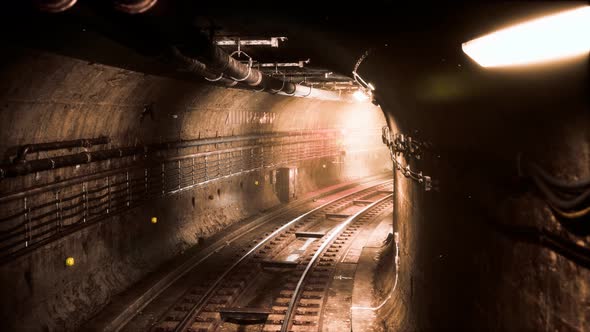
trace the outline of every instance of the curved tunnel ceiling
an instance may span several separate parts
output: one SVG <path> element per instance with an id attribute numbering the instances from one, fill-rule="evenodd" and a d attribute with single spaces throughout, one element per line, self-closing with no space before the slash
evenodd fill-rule
<path id="1" fill-rule="evenodd" d="M 255 56 L 272 61 L 311 59 L 311 66 L 329 69 L 349 77 L 355 63 L 364 52 L 371 48 L 372 52 L 358 71 L 377 86 L 376 99 L 389 112 L 395 113 L 399 120 L 417 121 L 434 135 L 437 128 L 427 128 L 429 122 L 435 122 L 443 116 L 458 120 L 472 116 L 472 109 L 478 107 L 478 114 L 499 110 L 518 113 L 532 109 L 547 108 L 548 103 L 560 104 L 579 97 L 587 83 L 588 59 L 575 60 L 565 64 L 510 70 L 483 70 L 461 52 L 461 43 L 486 33 L 522 20 L 569 8 L 580 6 L 582 2 L 498 4 L 464 4 L 459 8 L 440 4 L 402 5 L 387 1 L 366 1 L 359 3 L 344 4 L 331 1 L 318 4 L 291 4 L 266 1 L 253 3 L 229 1 L 222 4 L 182 1 L 161 1 L 144 14 L 134 16 L 117 13 L 100 1 L 85 1 L 58 15 L 28 15 L 27 25 L 9 19 L 19 18 L 18 9 L 4 22 L 5 28 L 18 32 L 7 36 L 17 38 L 21 33 L 35 39 L 38 46 L 89 60 L 147 72 L 172 75 L 162 58 L 168 45 L 177 44 L 199 48 L 199 38 L 213 30 L 214 34 L 265 35 L 274 34 L 289 37 L 278 49 L 253 50 Z M 172 74 L 190 79 L 189 75 L 176 72 Z M 536 98 L 519 98 L 525 95 L 536 95 Z"/>

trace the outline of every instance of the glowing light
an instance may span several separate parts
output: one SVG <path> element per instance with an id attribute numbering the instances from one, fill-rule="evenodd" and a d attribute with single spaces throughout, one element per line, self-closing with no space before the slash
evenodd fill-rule
<path id="1" fill-rule="evenodd" d="M 157 221 L 157 217 L 152 217 L 151 219 L 151 223 L 154 224 L 156 224 L 158 220 Z"/>
<path id="2" fill-rule="evenodd" d="M 254 184 L 257 186 L 259 185 L 259 181 L 257 180 L 253 182 L 255 183 Z"/>
<path id="3" fill-rule="evenodd" d="M 75 263 L 75 259 L 72 257 L 67 257 L 65 261 L 65 265 L 69 267 L 73 266 Z"/>
<path id="4" fill-rule="evenodd" d="M 462 44 L 462 49 L 466 54 L 483 67 L 491 67 L 510 66 L 537 63 L 566 58 L 587 54 L 590 50 L 590 39 L 588 35 L 590 28 L 590 6 L 586 6 L 543 17 L 500 30 Z"/>
<path id="5" fill-rule="evenodd" d="M 360 89 L 353 93 L 353 97 L 358 101 L 360 102 L 365 101 L 369 99 L 369 97 L 365 92 Z"/>

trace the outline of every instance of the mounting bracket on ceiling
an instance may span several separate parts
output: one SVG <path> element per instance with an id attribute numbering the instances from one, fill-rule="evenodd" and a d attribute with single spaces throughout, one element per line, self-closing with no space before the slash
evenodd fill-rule
<path id="1" fill-rule="evenodd" d="M 305 65 L 310 63 L 310 59 L 305 60 L 301 60 L 297 62 L 293 62 L 277 63 L 278 62 L 272 63 L 257 63 L 256 65 L 259 67 L 287 67 L 296 67 L 303 68 Z"/>
<path id="2" fill-rule="evenodd" d="M 376 101 L 373 98 L 373 92 L 375 88 L 370 82 L 366 82 L 357 72 L 360 65 L 364 60 L 372 51 L 374 49 L 368 49 L 359 59 L 356 63 L 354 67 L 352 72 L 354 81 L 359 85 L 359 90 L 352 95 L 358 99 L 356 100 L 362 101 L 363 99 L 370 98 L 373 103 L 377 105 Z"/>
<path id="3" fill-rule="evenodd" d="M 283 42 L 287 40 L 287 37 L 281 36 L 282 37 L 259 38 L 254 38 L 250 39 L 246 38 L 223 36 L 225 37 L 218 37 L 218 39 L 214 40 L 214 44 L 220 46 L 262 46 L 279 47 L 279 42 Z"/>
<path id="4" fill-rule="evenodd" d="M 372 91 L 375 90 L 374 86 L 370 83 L 367 82 L 355 71 L 352 72 L 354 78 L 357 83 L 365 89 Z"/>

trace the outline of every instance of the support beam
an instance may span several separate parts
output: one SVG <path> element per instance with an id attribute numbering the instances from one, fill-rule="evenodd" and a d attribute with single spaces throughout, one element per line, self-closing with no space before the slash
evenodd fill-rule
<path id="1" fill-rule="evenodd" d="M 241 46 L 269 46 L 274 48 L 279 47 L 279 42 L 287 41 L 287 37 L 272 37 L 264 39 L 252 39 L 236 37 L 224 37 L 214 41 L 214 44 L 220 46 L 237 46 L 238 44 Z"/>

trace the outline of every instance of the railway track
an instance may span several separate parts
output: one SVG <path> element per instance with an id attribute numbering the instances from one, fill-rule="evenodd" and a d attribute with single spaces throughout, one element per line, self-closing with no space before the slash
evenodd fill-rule
<path id="1" fill-rule="evenodd" d="M 211 331 L 232 329 L 222 316 L 222 312 L 236 308 L 245 309 L 242 316 L 254 313 L 265 319 L 257 321 L 240 321 L 251 324 L 253 330 L 278 331 L 301 330 L 309 331 L 321 329 L 321 306 L 336 262 L 343 254 L 348 244 L 365 223 L 392 204 L 392 181 L 385 181 L 373 186 L 334 199 L 300 215 L 287 216 L 287 222 L 240 248 L 235 248 L 232 254 L 207 267 L 207 277 L 195 284 L 175 302 L 153 327 L 151 331 Z M 258 282 L 268 269 L 280 276 L 288 278 L 271 289 L 257 289 L 268 287 Z M 267 305 L 253 309 L 246 299 L 249 293 L 268 293 Z M 258 310 L 263 307 L 268 311 Z"/>
<path id="2" fill-rule="evenodd" d="M 282 332 L 293 331 L 322 331 L 322 313 L 330 283 L 333 279 L 337 263 L 344 257 L 350 244 L 361 228 L 393 204 L 392 193 L 378 199 L 359 210 L 331 230 L 314 249 L 309 252 L 307 257 L 297 270 L 293 272 L 289 281 L 282 289 L 273 306 L 272 313 L 267 320 L 262 331 L 278 331 Z"/>

